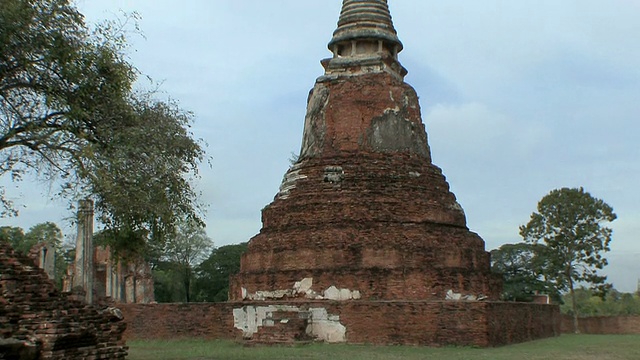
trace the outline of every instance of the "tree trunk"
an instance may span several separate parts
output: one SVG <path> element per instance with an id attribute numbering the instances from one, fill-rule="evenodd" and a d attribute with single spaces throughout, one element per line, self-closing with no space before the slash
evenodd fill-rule
<path id="1" fill-rule="evenodd" d="M 574 333 L 576 334 L 580 334 L 578 318 L 577 306 L 577 302 L 574 290 L 574 287 L 573 280 L 569 274 L 569 283 L 570 291 L 572 302 L 573 317 L 573 321 Z"/>

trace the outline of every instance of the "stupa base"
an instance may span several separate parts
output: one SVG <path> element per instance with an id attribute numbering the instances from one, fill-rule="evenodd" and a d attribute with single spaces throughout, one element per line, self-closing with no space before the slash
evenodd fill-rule
<path id="1" fill-rule="evenodd" d="M 234 327 L 242 333 L 245 341 L 267 344 L 276 344 L 315 341 L 339 343 L 389 345 L 460 346 L 494 347 L 560 335 L 559 306 L 525 303 L 467 301 L 349 301 L 271 302 L 241 302 L 233 303 Z"/>

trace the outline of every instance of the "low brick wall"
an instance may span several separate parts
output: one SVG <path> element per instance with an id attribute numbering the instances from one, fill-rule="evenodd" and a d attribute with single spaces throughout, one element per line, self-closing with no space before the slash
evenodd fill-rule
<path id="1" fill-rule="evenodd" d="M 346 341 L 350 343 L 399 344 L 438 346 L 449 345 L 496 346 L 554 336 L 560 333 L 559 311 L 557 306 L 519 303 L 484 302 L 420 301 L 411 302 L 389 301 L 353 301 L 347 302 L 220 303 L 188 304 L 132 304 L 120 305 L 128 325 L 124 336 L 127 340 L 138 339 L 170 339 L 190 337 L 210 339 L 242 339 L 243 331 L 234 328 L 233 310 L 245 307 L 263 307 L 268 305 L 293 306 L 302 310 L 313 308 L 325 308 L 329 314 L 339 316 L 339 321 L 346 329 Z M 261 327 L 253 337 L 266 341 L 272 336 L 282 342 L 282 335 L 287 333 L 291 340 L 297 339 L 296 335 L 285 329 L 275 333 L 273 328 Z M 297 321 L 291 321 L 298 327 Z M 278 329 L 283 326 L 276 324 Z"/>
<path id="2" fill-rule="evenodd" d="M 243 334 L 234 328 L 233 310 L 234 306 L 229 303 L 212 303 L 166 304 L 119 304 L 117 308 L 121 309 L 127 325 L 124 335 L 125 340 L 142 339 L 165 339 L 188 338 L 219 339 L 233 339 Z"/>
<path id="3" fill-rule="evenodd" d="M 491 302 L 486 303 L 487 311 L 489 342 L 490 346 L 497 346 L 523 342 L 560 335 L 560 311 L 558 306 L 553 305 L 529 303 L 507 302 Z"/>
<path id="4" fill-rule="evenodd" d="M 603 316 L 591 317 L 579 318 L 579 329 L 581 333 L 590 334 L 640 334 L 640 316 L 619 316 L 615 317 Z M 574 333 L 573 322 L 573 317 L 566 315 L 562 315 L 561 328 L 563 333 Z"/>

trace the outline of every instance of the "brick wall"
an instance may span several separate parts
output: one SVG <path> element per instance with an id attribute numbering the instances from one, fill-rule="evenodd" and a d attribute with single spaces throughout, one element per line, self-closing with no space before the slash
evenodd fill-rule
<path id="1" fill-rule="evenodd" d="M 276 303 L 280 305 L 291 305 L 304 309 L 323 307 L 332 315 L 338 315 L 341 323 L 346 327 L 346 339 L 348 343 L 403 344 L 437 346 L 450 345 L 495 346 L 559 335 L 558 306 L 516 303 L 433 301 L 402 302 L 398 301 L 351 301 L 346 302 L 336 302 Z M 124 337 L 128 339 L 168 339 L 190 337 L 210 339 L 228 339 L 237 340 L 242 338 L 242 331 L 234 328 L 233 309 L 245 306 L 266 306 L 261 302 L 250 303 L 164 304 L 149 305 L 137 304 L 122 304 L 121 308 L 128 325 Z M 304 338 L 300 332 L 304 327 L 299 324 L 298 317 L 293 316 L 290 323 L 297 329 L 271 329 L 264 327 L 253 337 L 266 342 L 269 337 L 278 337 L 276 342 L 282 342 L 286 336 L 291 340 Z"/>
<path id="2" fill-rule="evenodd" d="M 164 339 L 187 338 L 220 339 L 234 339 L 242 335 L 233 328 L 233 305 L 229 303 L 192 303 L 188 304 L 119 304 L 118 307 L 123 313 L 127 326 L 124 336 L 125 340 L 138 339 Z"/>
<path id="3" fill-rule="evenodd" d="M 602 316 L 598 317 L 587 317 L 579 319 L 579 328 L 581 333 L 590 334 L 640 334 L 640 316 L 621 316 L 615 317 Z M 573 333 L 573 317 L 566 315 L 561 316 L 561 329 L 563 333 Z"/>
<path id="4" fill-rule="evenodd" d="M 124 359 L 126 355 L 126 347 L 121 338 L 125 325 L 116 309 L 88 305 L 83 301 L 74 300 L 69 294 L 59 293 L 42 269 L 37 268 L 31 260 L 14 252 L 7 243 L 0 241 L 0 339 L 9 339 L 18 347 L 10 349 L 0 347 L 0 358 L 14 358 L 11 352 L 18 351 L 22 348 L 28 348 L 38 355 L 38 359 L 56 360 L 69 359 Z"/>

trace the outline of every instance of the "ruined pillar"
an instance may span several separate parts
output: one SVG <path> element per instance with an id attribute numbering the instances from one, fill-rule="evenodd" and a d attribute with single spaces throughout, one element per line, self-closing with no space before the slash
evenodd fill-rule
<path id="1" fill-rule="evenodd" d="M 115 271 L 113 276 L 114 278 L 114 298 L 118 302 L 124 301 L 123 300 L 122 289 L 124 280 L 123 276 L 122 265 L 120 261 L 118 261 L 115 266 Z"/>
<path id="2" fill-rule="evenodd" d="M 106 283 L 106 296 L 112 299 L 113 300 L 115 300 L 114 291 L 114 278 L 113 259 L 108 259 L 110 260 L 106 262 L 106 269 L 105 273 L 106 277 L 105 281 Z"/>
<path id="3" fill-rule="evenodd" d="M 135 276 L 134 274 L 130 272 L 129 274 L 125 276 L 125 300 L 124 298 L 125 303 L 136 303 L 136 291 Z"/>
<path id="4" fill-rule="evenodd" d="M 69 264 L 66 269 L 65 274 L 63 277 L 62 282 L 62 291 L 65 292 L 70 292 L 73 290 L 74 280 L 74 271 L 75 265 L 73 264 Z"/>
<path id="5" fill-rule="evenodd" d="M 41 266 L 48 275 L 49 279 L 53 280 L 55 277 L 55 247 L 46 243 L 45 246 L 42 247 L 40 255 L 40 262 Z"/>
<path id="6" fill-rule="evenodd" d="M 48 277 L 52 280 L 55 278 L 55 246 L 44 242 L 34 245 L 29 252 L 28 256 L 33 259 L 36 265 L 40 268 L 44 270 Z"/>
<path id="7" fill-rule="evenodd" d="M 73 280 L 73 289 L 81 288 L 85 293 L 85 301 L 90 304 L 93 303 L 93 219 L 94 213 L 92 200 L 87 199 L 78 201 L 77 228 L 76 248 L 75 261 L 75 268 Z"/>

